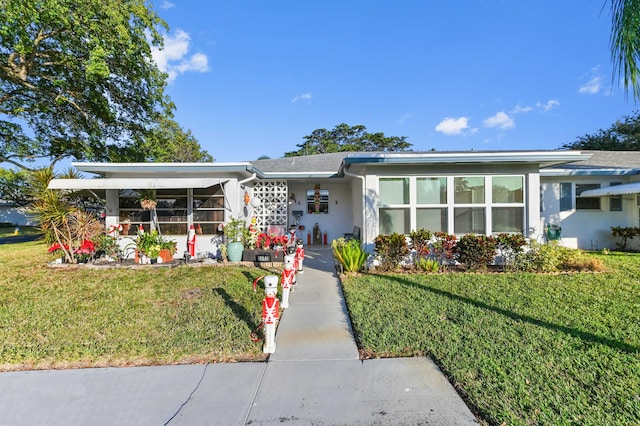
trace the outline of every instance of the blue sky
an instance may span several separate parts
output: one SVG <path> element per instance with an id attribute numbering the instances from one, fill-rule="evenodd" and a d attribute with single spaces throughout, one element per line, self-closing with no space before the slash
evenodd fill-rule
<path id="1" fill-rule="evenodd" d="M 341 123 L 365 125 L 370 132 L 383 132 L 389 136 L 406 136 L 413 150 L 471 150 L 556 149 L 582 135 L 606 128 L 623 116 L 634 113 L 635 103 L 612 79 L 609 39 L 611 26 L 608 9 L 602 9 L 605 0 L 558 1 L 537 0 L 347 1 L 324 0 L 320 1 L 168 1 L 156 0 L 154 7 L 171 28 L 165 37 L 165 50 L 155 53 L 156 62 L 171 76 L 167 91 L 176 105 L 175 119 L 183 128 L 190 129 L 202 146 L 218 161 L 246 161 L 265 155 L 275 159 L 292 150 L 316 128 L 332 128 Z"/>

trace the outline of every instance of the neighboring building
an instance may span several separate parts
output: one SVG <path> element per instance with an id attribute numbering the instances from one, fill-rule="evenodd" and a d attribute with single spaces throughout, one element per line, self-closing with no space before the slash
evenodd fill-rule
<path id="1" fill-rule="evenodd" d="M 29 215 L 26 208 L 18 206 L 11 202 L 3 200 L 0 200 L 0 223 L 7 224 L 11 224 L 17 226 L 36 226 L 37 222 Z"/>
<path id="2" fill-rule="evenodd" d="M 629 194 L 589 198 L 586 191 L 616 183 L 628 184 L 637 180 L 640 169 L 640 152 L 624 153 L 594 151 L 512 151 L 482 152 L 455 152 L 340 153 L 227 163 L 73 163 L 77 170 L 102 176 L 94 179 L 54 179 L 49 188 L 105 191 L 107 227 L 117 224 L 129 226 L 131 236 L 139 224 L 148 230 L 155 223 L 163 234 L 175 236 L 180 254 L 186 247 L 186 235 L 191 224 L 198 230 L 198 251 L 209 251 L 212 246 L 211 238 L 231 216 L 249 219 L 255 217 L 261 230 L 267 232 L 285 232 L 294 225 L 305 243 L 316 224 L 323 237 L 326 231 L 328 244 L 359 226 L 363 242 L 371 249 L 375 237 L 382 233 L 405 233 L 421 228 L 458 234 L 473 233 L 489 235 L 504 232 L 519 232 L 528 237 L 543 240 L 546 224 L 560 225 L 562 243 L 581 248 L 614 247 L 609 226 L 638 226 L 638 208 L 634 195 Z M 157 218 L 140 208 L 138 201 L 142 191 L 154 190 L 157 203 Z"/>

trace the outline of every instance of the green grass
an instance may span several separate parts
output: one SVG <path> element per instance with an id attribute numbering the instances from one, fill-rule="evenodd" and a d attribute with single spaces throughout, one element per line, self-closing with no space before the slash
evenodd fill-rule
<path id="1" fill-rule="evenodd" d="M 52 259 L 41 242 L 0 245 L 0 370 L 190 363 L 249 360 L 263 360 L 261 343 L 254 343 L 249 334 L 260 324 L 262 292 L 252 292 L 252 281 L 266 271 L 255 268 L 149 268 L 145 270 L 117 269 L 93 270 L 85 268 L 50 268 L 45 265 Z"/>
<path id="2" fill-rule="evenodd" d="M 427 355 L 434 359 L 481 419 L 488 424 L 528 425 L 533 424 L 587 424 L 591 425 L 640 424 L 640 255 L 612 253 L 601 257 L 611 272 L 598 274 L 586 273 L 552 275 L 522 274 L 454 274 L 418 275 L 398 274 L 386 276 L 366 275 L 348 277 L 344 283 L 345 295 L 361 351 L 369 357 L 387 357 Z"/>

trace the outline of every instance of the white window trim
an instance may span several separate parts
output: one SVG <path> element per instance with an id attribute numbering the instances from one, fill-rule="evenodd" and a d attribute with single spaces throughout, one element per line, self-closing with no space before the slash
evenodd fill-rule
<path id="1" fill-rule="evenodd" d="M 447 233 L 454 234 L 455 224 L 455 208 L 483 208 L 485 212 L 485 222 L 484 226 L 486 235 L 498 234 L 492 230 L 492 207 L 521 207 L 523 228 L 526 228 L 527 218 L 526 202 L 528 195 L 527 179 L 525 174 L 500 174 L 496 175 L 474 174 L 452 174 L 448 175 L 424 175 L 404 176 L 398 175 L 378 176 L 377 190 L 380 195 L 380 180 L 409 178 L 409 204 L 390 204 L 378 203 L 378 209 L 384 208 L 389 209 L 408 209 L 410 219 L 409 230 L 416 230 L 417 222 L 417 209 L 432 208 L 447 208 Z M 417 178 L 442 178 L 446 178 L 447 198 L 447 204 L 417 204 Z M 523 190 L 522 203 L 493 203 L 493 176 L 500 177 L 518 177 L 522 179 Z M 484 203 L 473 203 L 455 204 L 455 178 L 462 177 L 484 177 Z M 380 228 L 378 222 L 378 233 Z M 525 233 L 526 229 L 521 230 Z"/>

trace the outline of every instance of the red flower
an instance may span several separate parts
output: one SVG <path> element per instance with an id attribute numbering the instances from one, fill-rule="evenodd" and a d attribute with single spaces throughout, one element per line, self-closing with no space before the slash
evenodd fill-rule
<path id="1" fill-rule="evenodd" d="M 63 246 L 62 246 L 58 243 L 54 243 L 48 248 L 48 252 L 53 254 L 57 254 L 58 251 L 62 251 L 63 250 Z M 68 246 L 66 245 L 64 245 L 64 249 L 68 250 Z"/>
<path id="2" fill-rule="evenodd" d="M 94 252 L 95 252 L 95 243 L 89 240 L 83 240 L 82 244 L 79 248 L 74 251 L 74 253 L 79 254 L 90 254 Z"/>

